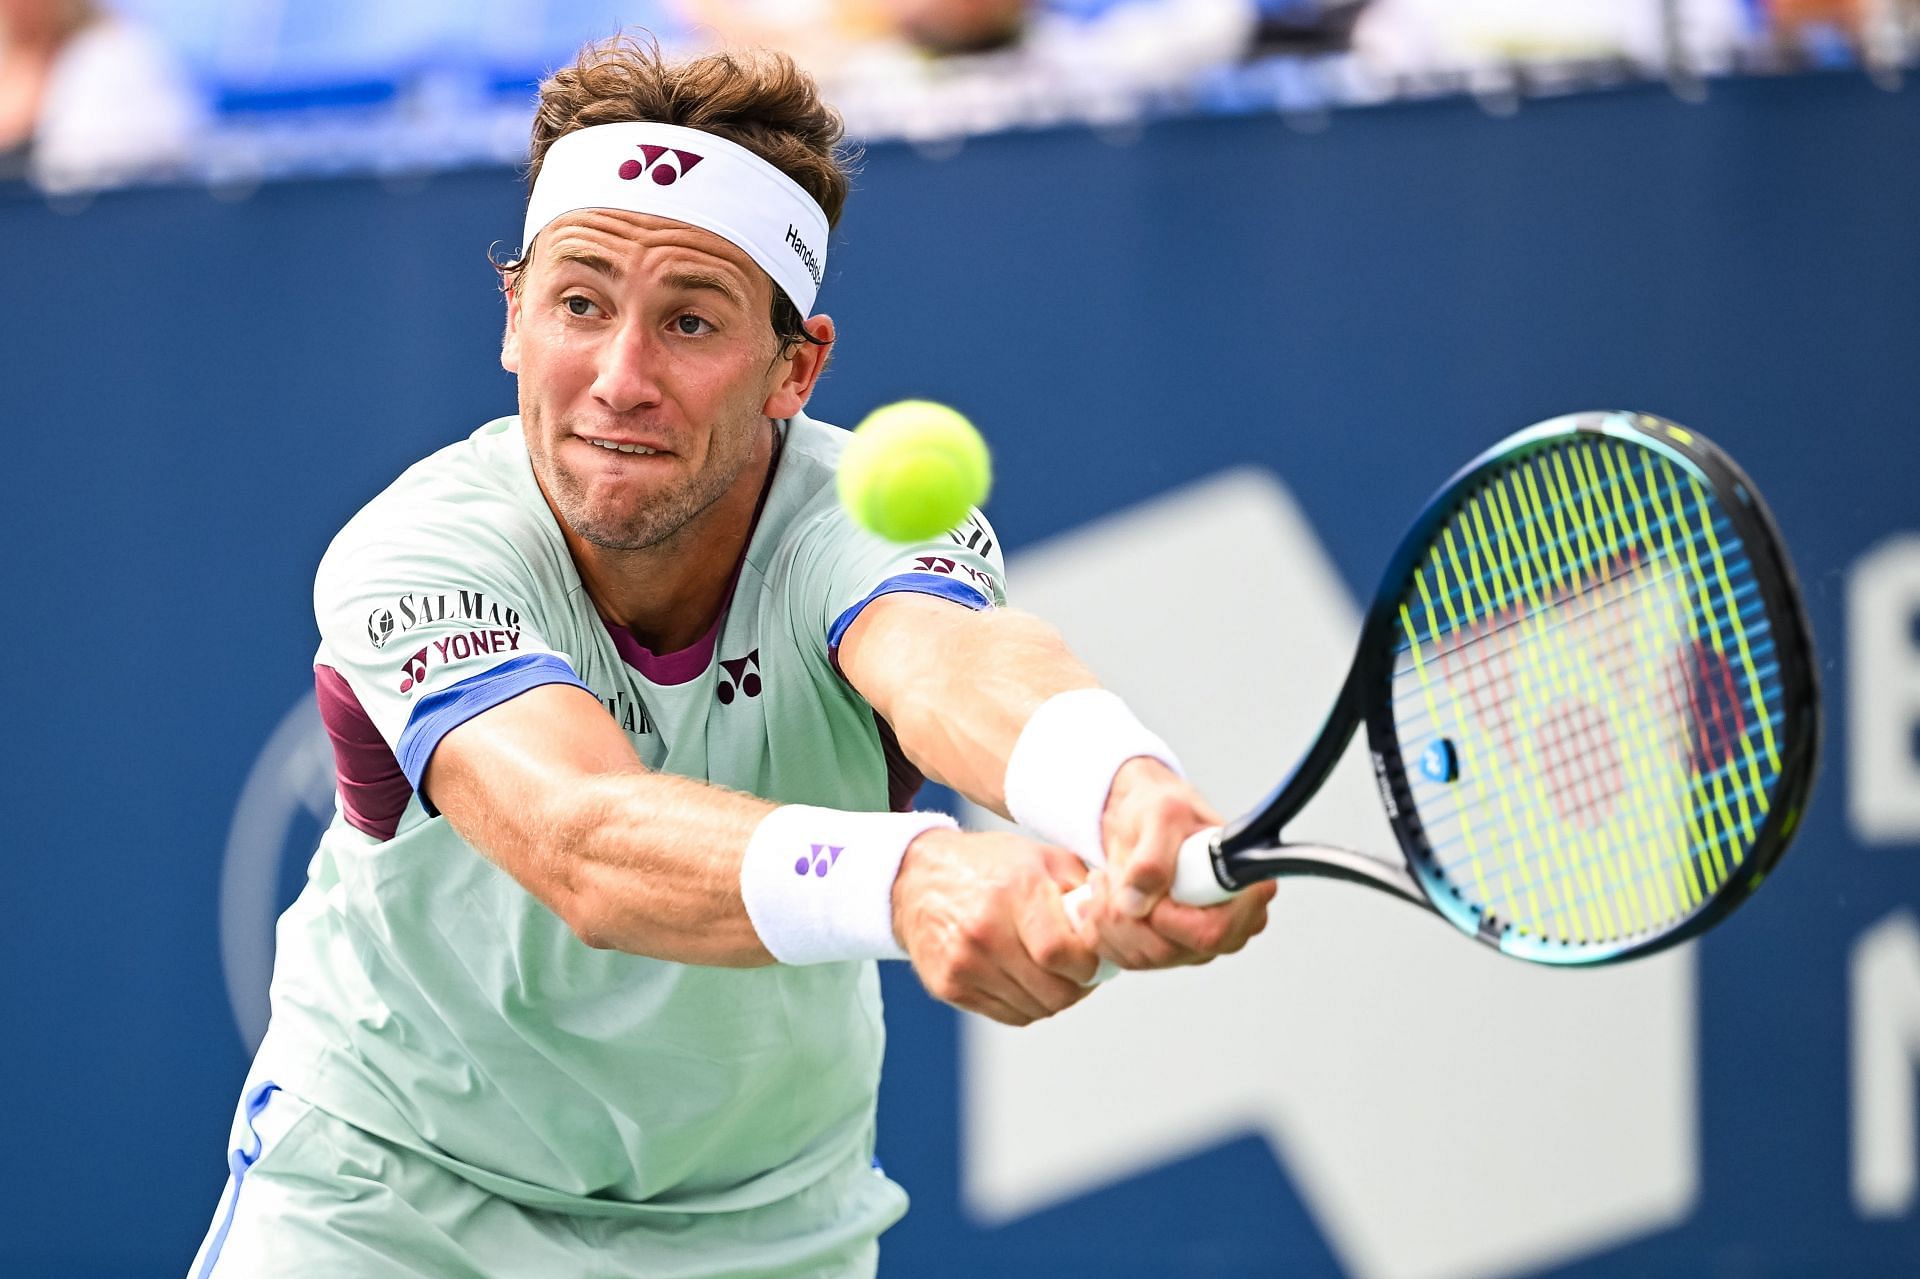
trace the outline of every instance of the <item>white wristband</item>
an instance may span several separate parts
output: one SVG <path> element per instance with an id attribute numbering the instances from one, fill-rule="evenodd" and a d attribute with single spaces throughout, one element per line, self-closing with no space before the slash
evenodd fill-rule
<path id="1" fill-rule="evenodd" d="M 849 960 L 907 958 L 893 932 L 892 887 L 906 848 L 913 838 L 932 828 L 957 828 L 953 818 L 938 812 L 882 813 L 857 812 L 788 804 L 770 812 L 756 828 L 742 861 L 740 887 L 747 913 L 761 941 L 778 962 L 799 965 Z"/>
<path id="2" fill-rule="evenodd" d="M 1116 773 L 1128 760 L 1142 756 L 1153 758 L 1184 777 L 1183 770 L 1165 742 L 1140 723 L 1118 696 L 1104 689 L 1081 689 L 1057 694 L 1041 705 L 1023 729 L 1008 760 L 1003 788 L 1009 812 L 1016 822 L 1048 842 L 1074 852 L 1091 867 L 1105 864 L 1101 822 Z"/>

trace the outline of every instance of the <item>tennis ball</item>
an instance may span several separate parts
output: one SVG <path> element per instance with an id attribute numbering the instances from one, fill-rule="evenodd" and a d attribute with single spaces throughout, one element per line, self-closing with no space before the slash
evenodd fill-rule
<path id="1" fill-rule="evenodd" d="M 931 538 L 962 524 L 971 508 L 984 502 L 991 484 L 991 463 L 986 445 L 973 425 L 954 409 L 926 400 L 905 400 L 878 408 L 859 423 L 841 458 L 837 479 L 839 499 L 858 523 L 881 536 L 901 543 Z"/>

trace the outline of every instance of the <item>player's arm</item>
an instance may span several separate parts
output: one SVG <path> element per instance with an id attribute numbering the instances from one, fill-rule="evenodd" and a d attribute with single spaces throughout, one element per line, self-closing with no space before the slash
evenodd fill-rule
<path id="1" fill-rule="evenodd" d="M 1048 1016 L 1081 999 L 1093 957 L 1058 918 L 1057 897 L 1081 877 L 1077 865 L 1015 836 L 963 834 L 929 815 L 850 813 L 773 804 L 706 783 L 646 770 L 597 700 L 580 688 L 556 684 L 533 688 L 457 726 L 440 740 L 422 776 L 425 794 L 463 837 L 510 873 L 589 944 L 686 963 L 741 967 L 836 958 L 885 957 L 914 937 L 914 958 L 934 995 L 1016 1026 Z M 911 920 L 903 919 L 893 868 L 910 851 L 926 861 L 910 897 Z M 794 855 L 829 847 L 845 855 L 820 876 L 796 874 Z M 855 862 L 873 856 L 871 876 Z"/>
<path id="2" fill-rule="evenodd" d="M 1051 626 L 1034 616 L 1010 609 L 972 610 L 930 595 L 902 592 L 874 599 L 841 637 L 837 658 L 847 679 L 890 725 L 909 759 L 926 774 L 1000 814 L 1037 825 L 1047 836 L 1109 867 L 1095 872 L 1094 921 L 1104 953 L 1126 967 L 1156 967 L 1200 962 L 1238 949 L 1264 925 L 1269 892 L 1241 894 L 1223 908 L 1195 909 L 1165 900 L 1179 844 L 1188 834 L 1221 820 L 1205 800 L 1172 769 L 1165 747 L 1126 716 L 1109 697 L 1056 699 L 1062 694 L 1098 688 L 1098 681 Z M 1084 808 L 1084 820 L 1034 821 L 1008 794 L 1010 777 L 1030 794 L 1055 789 L 1063 806 Z M 899 893 L 911 895 L 915 879 L 934 861 L 915 850 L 902 862 Z M 1040 770 L 1058 765 L 1056 788 Z"/>
<path id="3" fill-rule="evenodd" d="M 744 967 L 774 963 L 746 911 L 739 888 L 742 857 L 756 828 L 776 806 L 755 797 L 645 768 L 614 721 L 591 693 L 569 684 L 548 684 L 528 690 L 451 729 L 435 748 L 423 775 L 423 793 L 467 841 L 501 866 L 590 945 L 690 963 Z"/>

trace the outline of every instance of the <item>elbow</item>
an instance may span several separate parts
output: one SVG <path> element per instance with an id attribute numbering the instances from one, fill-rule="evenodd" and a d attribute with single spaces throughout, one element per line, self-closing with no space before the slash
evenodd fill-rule
<path id="1" fill-rule="evenodd" d="M 605 926 L 605 922 L 593 914 L 575 907 L 559 914 L 562 921 L 579 941 L 591 949 L 608 951 L 622 949 L 612 938 L 610 930 Z"/>
<path id="2" fill-rule="evenodd" d="M 626 949 L 620 943 L 616 918 L 605 893 L 595 890 L 583 864 L 574 863 L 566 866 L 537 894 L 580 942 L 594 950 L 615 950 Z"/>

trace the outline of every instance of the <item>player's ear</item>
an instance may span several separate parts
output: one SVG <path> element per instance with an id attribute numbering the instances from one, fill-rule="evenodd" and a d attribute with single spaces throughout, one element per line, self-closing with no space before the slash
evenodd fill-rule
<path id="1" fill-rule="evenodd" d="M 520 273 L 511 277 L 503 291 L 506 301 L 506 319 L 501 352 L 502 369 L 518 375 L 520 359 L 518 323 L 520 315 L 520 297 L 519 293 Z M 524 272 L 524 265 L 519 271 Z"/>
<path id="2" fill-rule="evenodd" d="M 835 325 L 829 315 L 819 314 L 803 321 L 803 327 L 819 344 L 802 342 L 775 362 L 777 380 L 762 409 L 762 414 L 770 418 L 781 419 L 793 417 L 803 409 L 828 362 L 836 335 Z"/>

